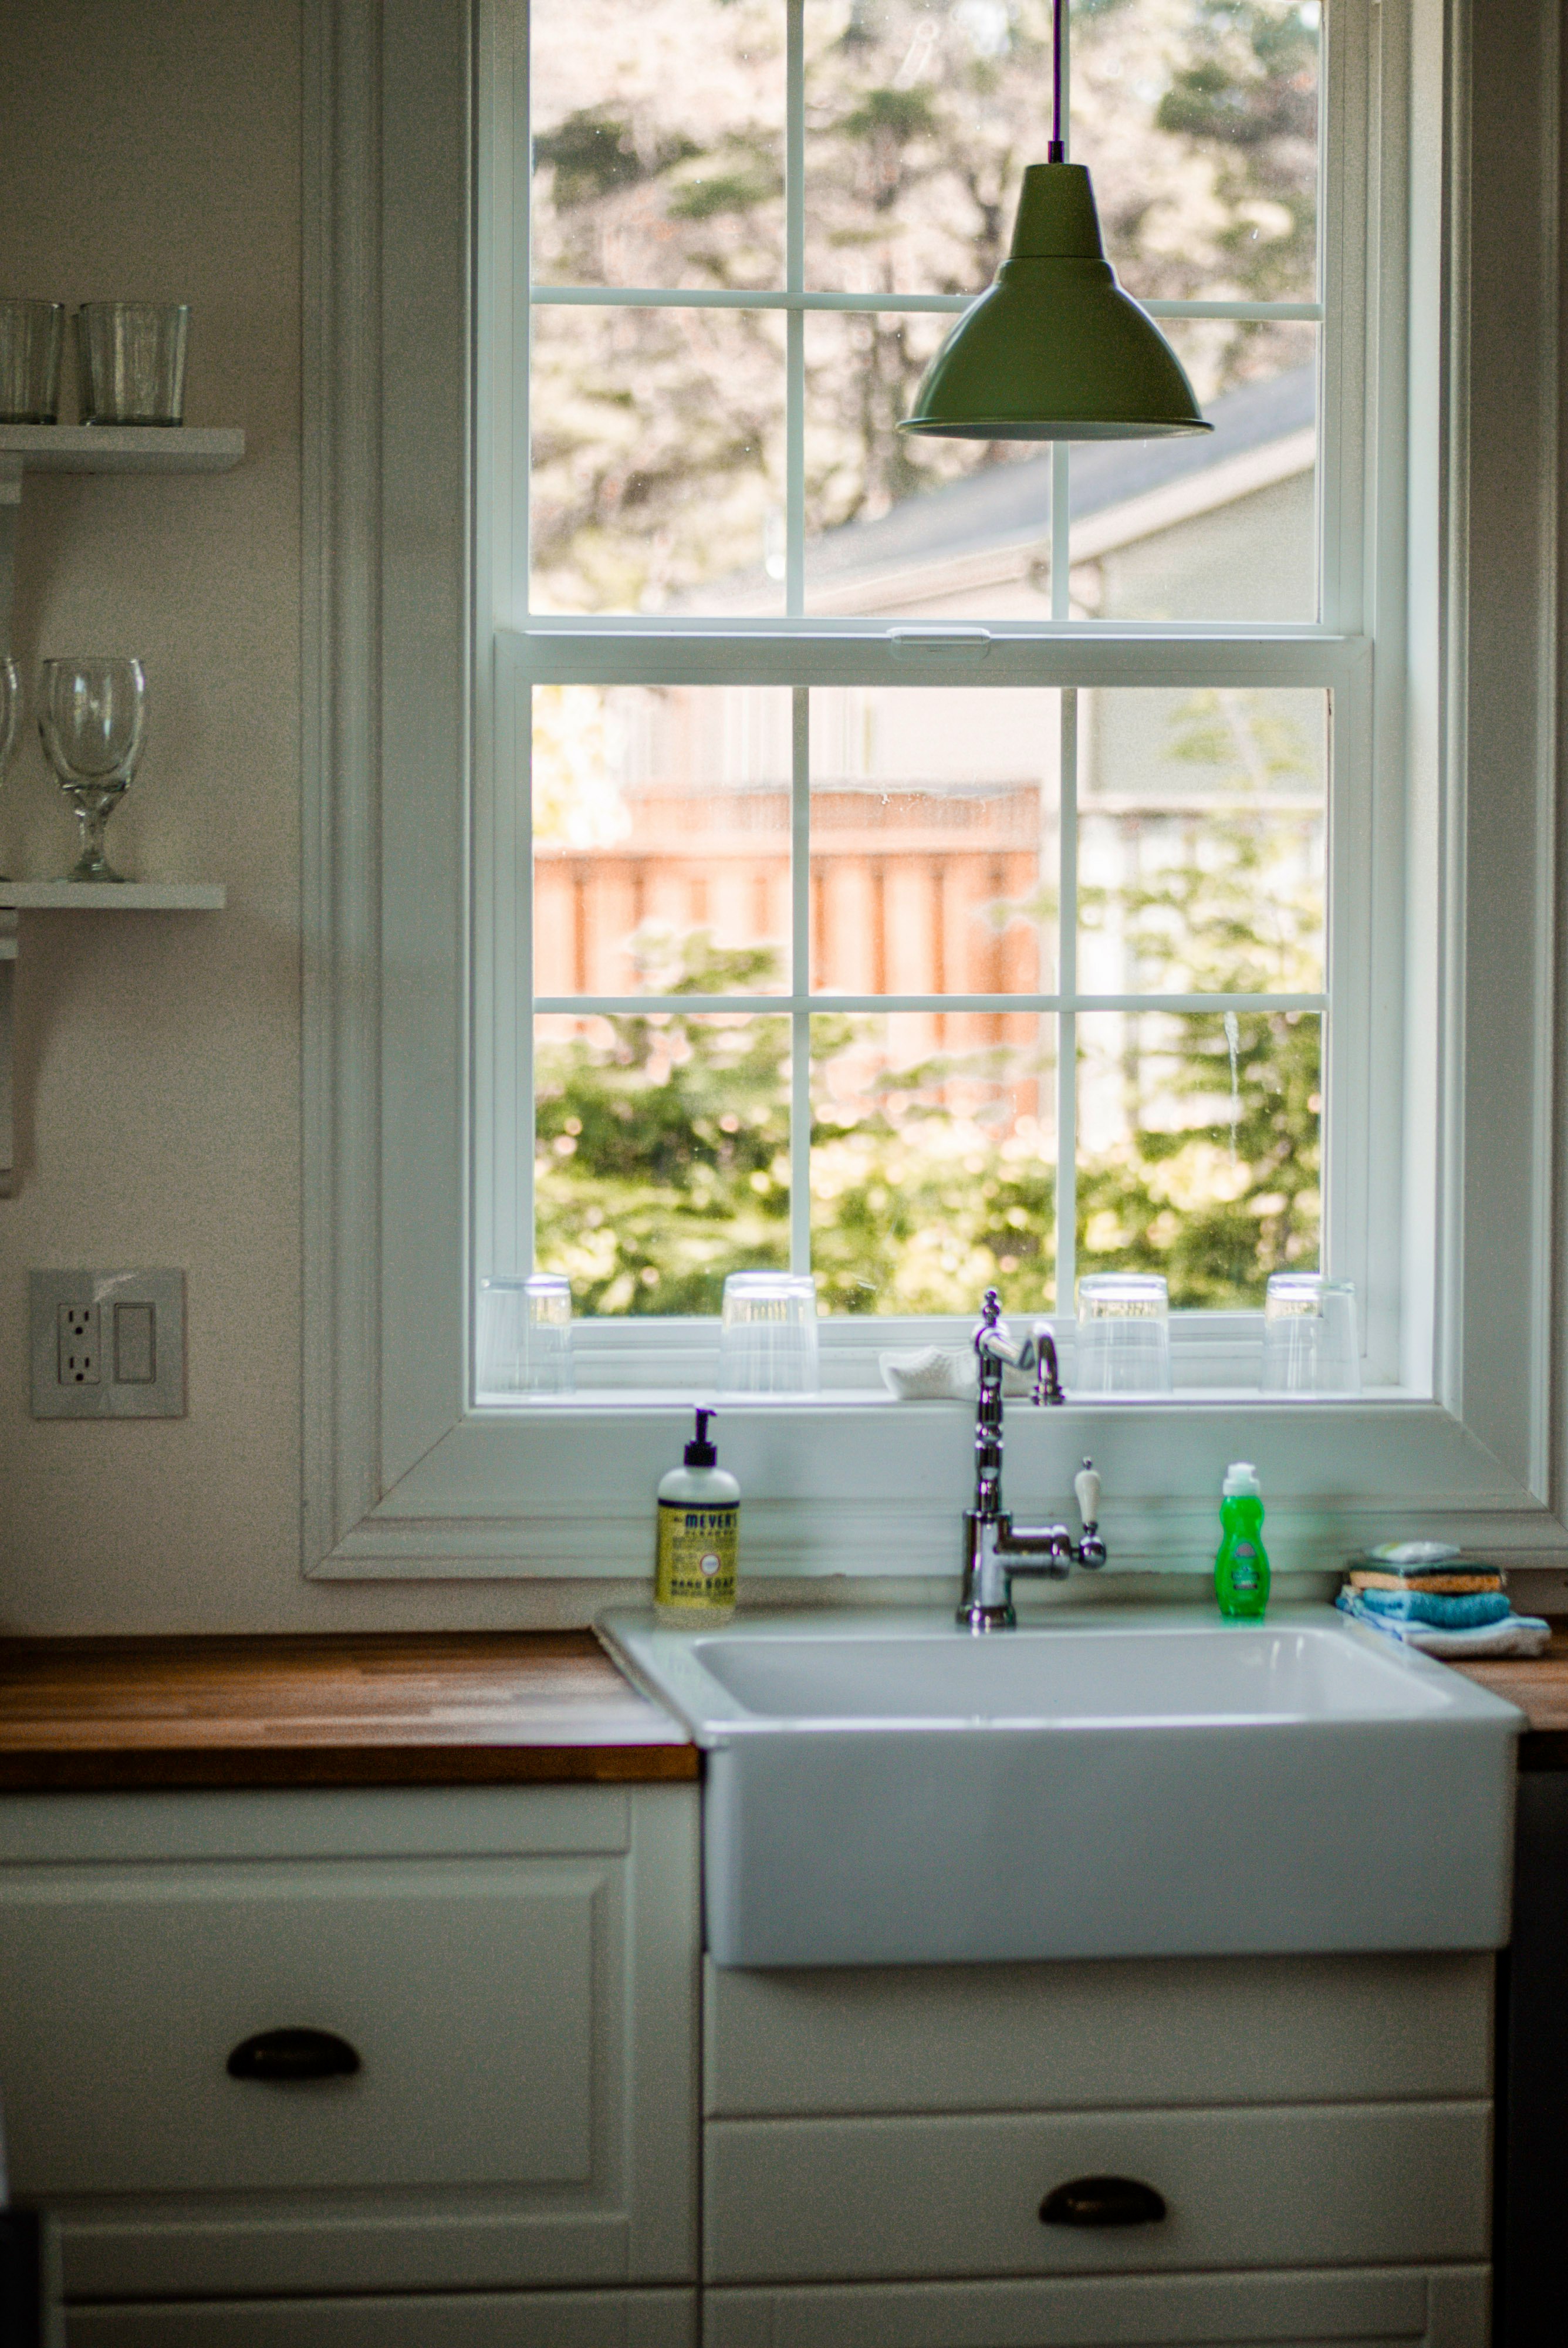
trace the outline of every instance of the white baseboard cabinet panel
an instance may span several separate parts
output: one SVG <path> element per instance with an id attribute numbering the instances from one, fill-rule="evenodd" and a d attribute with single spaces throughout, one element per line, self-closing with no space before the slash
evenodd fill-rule
<path id="1" fill-rule="evenodd" d="M 67 2320 L 66 2348 L 698 2348 L 696 2295 L 691 2291 L 586 2292 L 562 2291 L 528 2293 L 379 2296 L 280 2302 L 170 2302 L 74 2308 Z"/>
<path id="2" fill-rule="evenodd" d="M 1486 2348 L 1490 2274 L 1476 2265 L 1429 2274 L 1417 2270 L 1195 2275 L 711 2290 L 703 2297 L 703 2348 Z"/>
<path id="3" fill-rule="evenodd" d="M 695 1787 L 484 1788 L 385 1795 L 343 1792 L 15 1797 L 0 1803 L 0 2057 L 15 2189 L 56 2213 L 67 2302 L 687 2283 L 695 2281 L 698 1814 Z M 231 2075 L 231 2056 L 261 2034 L 325 2033 L 353 2053 L 346 2074 L 302 2081 Z"/>

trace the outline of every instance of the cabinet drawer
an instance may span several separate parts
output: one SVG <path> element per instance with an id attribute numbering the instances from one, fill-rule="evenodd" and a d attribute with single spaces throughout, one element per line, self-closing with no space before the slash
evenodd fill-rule
<path id="1" fill-rule="evenodd" d="M 706 2276 L 714 2282 L 1122 2272 L 1168 2269 L 1245 2269 L 1485 2260 L 1490 2107 L 1482 2104 L 1378 2106 L 711 2124 L 706 2132 Z M 1085 2229 L 1040 2221 L 1041 2199 L 1059 2184 L 1093 2175 L 1135 2178 L 1154 2188 L 1168 2207 L 1162 2223 Z"/>
<path id="2" fill-rule="evenodd" d="M 1005 2110 L 1483 2097 L 1491 2094 L 1492 1959 L 1485 1954 L 1430 1956 L 1285 1958 L 755 1972 L 706 1967 L 705 2101 L 712 2116 Z"/>
<path id="3" fill-rule="evenodd" d="M 1485 2268 L 1460 2268 L 1429 2276 L 1419 2271 L 1158 2277 L 1069 2281 L 828 2286 L 710 2291 L 703 2301 L 703 2348 L 1487 2348 L 1491 2274 Z"/>
<path id="4" fill-rule="evenodd" d="M 0 1946 L 5 1974 L 26 1990 L 0 2013 L 0 2054 L 16 2182 L 30 2196 L 506 2183 L 559 2187 L 585 2181 L 592 2165 L 591 2028 L 597 1971 L 613 1963 L 619 1929 L 620 1870 L 616 1861 L 427 1861 L 45 1870 L 0 1892 Z M 288 2086 L 230 2077 L 230 2053 L 254 2034 L 293 2026 L 331 2033 L 352 2044 L 363 2065 L 355 2075 Z"/>
<path id="5" fill-rule="evenodd" d="M 182 2302 L 74 2310 L 67 2322 L 66 2348 L 696 2348 L 695 2293 L 689 2291 L 550 2292 L 515 2294 L 476 2293 L 262 2302 Z"/>

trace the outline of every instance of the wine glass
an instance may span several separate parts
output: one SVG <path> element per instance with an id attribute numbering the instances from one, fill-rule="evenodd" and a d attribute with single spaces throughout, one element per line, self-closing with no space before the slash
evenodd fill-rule
<path id="1" fill-rule="evenodd" d="M 142 746 L 147 702 L 145 674 L 138 659 L 51 659 L 43 664 L 39 726 L 46 752 L 64 789 L 74 799 L 81 835 L 80 853 L 67 879 L 75 881 L 119 881 L 125 878 L 111 868 L 104 854 L 103 836 L 108 817 L 133 778 Z"/>
<path id="2" fill-rule="evenodd" d="M 19 675 L 15 662 L 9 653 L 0 654 L 0 785 L 4 784 L 5 775 L 19 733 L 22 709 L 22 693 Z M 0 873 L 0 880 L 7 877 Z"/>

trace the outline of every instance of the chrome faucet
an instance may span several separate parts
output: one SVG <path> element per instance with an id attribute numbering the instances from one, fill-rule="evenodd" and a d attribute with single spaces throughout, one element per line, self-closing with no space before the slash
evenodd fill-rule
<path id="1" fill-rule="evenodd" d="M 1063 1400 L 1053 1339 L 1045 1330 L 1019 1344 L 1001 1328 L 999 1292 L 988 1290 L 973 1340 L 979 1362 L 975 1503 L 965 1514 L 965 1570 L 958 1622 L 976 1633 L 1017 1627 L 1010 1584 L 1018 1573 L 1064 1579 L 1074 1564 L 1095 1570 L 1105 1562 L 1107 1551 L 1098 1531 L 1101 1482 L 1088 1457 L 1074 1480 L 1082 1528 L 1081 1540 L 1074 1541 L 1064 1522 L 1040 1527 L 1014 1527 L 1001 1501 L 1003 1422 L 1002 1378 L 1005 1365 L 1036 1372 L 1031 1400 L 1037 1405 L 1061 1405 Z"/>

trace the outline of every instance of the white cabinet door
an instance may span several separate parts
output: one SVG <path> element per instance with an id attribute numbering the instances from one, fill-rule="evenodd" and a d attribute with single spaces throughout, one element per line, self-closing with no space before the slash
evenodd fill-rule
<path id="1" fill-rule="evenodd" d="M 446 1794 L 187 1795 L 0 1802 L 0 2054 L 15 2188 L 60 2212 L 67 2293 L 72 2299 L 690 2281 L 694 2277 L 697 1972 L 697 1796 L 695 1787 L 455 1789 Z M 230 2075 L 233 2052 L 265 2033 L 330 2033 L 358 2062 L 348 2075 L 286 2084 Z"/>
<path id="2" fill-rule="evenodd" d="M 698 2333 L 693 2291 L 477 2293 L 399 2299 L 370 2296 L 347 2300 L 207 2304 L 183 2302 L 75 2310 L 67 2320 L 67 2348 L 695 2348 Z"/>

